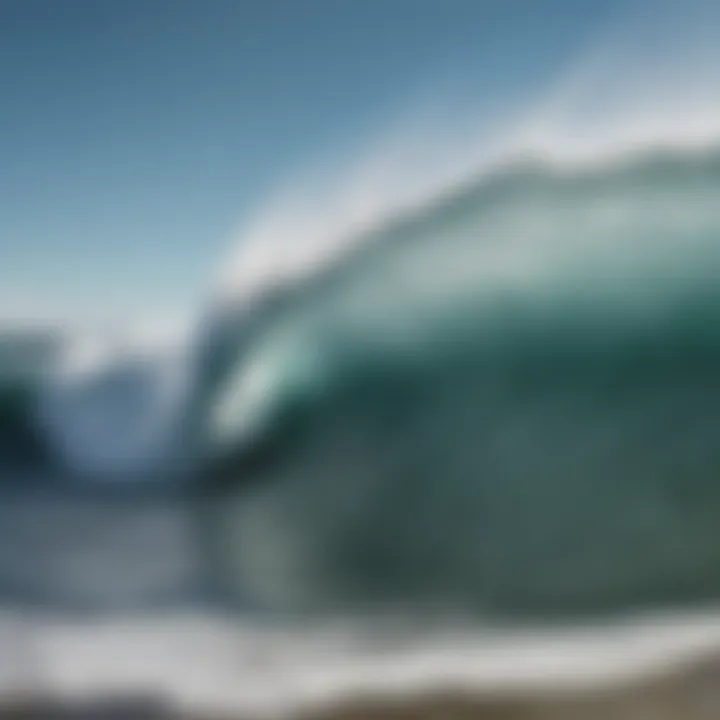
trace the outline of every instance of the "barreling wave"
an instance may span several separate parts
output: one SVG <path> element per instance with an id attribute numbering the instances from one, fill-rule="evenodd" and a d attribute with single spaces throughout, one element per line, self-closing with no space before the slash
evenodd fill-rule
<path id="1" fill-rule="evenodd" d="M 720 329 L 720 150 L 713 148 L 663 150 L 619 157 L 611 163 L 572 168 L 529 162 L 513 163 L 355 241 L 322 270 L 276 294 L 276 300 L 222 346 L 208 344 L 215 367 L 203 392 L 212 427 L 207 432 L 225 488 L 208 530 L 221 583 L 264 604 L 284 608 L 342 608 L 394 602 L 539 612 L 717 599 L 720 588 L 719 512 Z"/>

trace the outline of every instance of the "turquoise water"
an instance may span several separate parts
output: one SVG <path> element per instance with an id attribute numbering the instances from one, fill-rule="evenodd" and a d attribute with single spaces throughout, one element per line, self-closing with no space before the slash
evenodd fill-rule
<path id="1" fill-rule="evenodd" d="M 353 252 L 303 286 L 241 346 L 210 404 L 214 441 L 222 441 L 224 492 L 237 495 L 238 503 L 219 502 L 221 524 L 210 527 L 231 583 L 277 607 L 342 608 L 392 603 L 469 608 L 479 612 L 560 613 L 707 600 L 718 593 L 718 451 L 720 219 L 720 154 L 665 152 L 629 158 L 604 166 L 569 169 L 526 163 L 509 166 L 367 236 Z M 272 547 L 268 567 L 257 561 L 258 548 Z"/>

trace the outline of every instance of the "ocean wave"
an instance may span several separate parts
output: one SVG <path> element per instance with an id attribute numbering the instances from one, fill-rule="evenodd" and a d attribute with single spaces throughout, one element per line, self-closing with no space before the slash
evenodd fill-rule
<path id="1" fill-rule="evenodd" d="M 86 479 L 148 480 L 192 463 L 204 487 L 196 505 L 207 569 L 222 590 L 257 607 L 340 609 L 385 603 L 509 612 L 567 612 L 716 599 L 716 450 L 720 249 L 720 149 L 714 146 L 633 152 L 602 163 L 566 164 L 526 158 L 506 163 L 354 238 L 296 281 L 269 283 L 259 295 L 213 306 L 195 332 L 167 353 L 129 347 L 85 353 L 79 345 L 32 392 L 8 395 L 1 414 L 21 429 L 30 403 L 45 442 Z"/>
<path id="2" fill-rule="evenodd" d="M 214 425 L 210 432 L 226 488 L 207 532 L 220 560 L 222 582 L 257 594 L 265 605 L 285 607 L 340 607 L 347 603 L 404 602 L 542 612 L 710 599 L 717 594 L 715 529 L 718 403 L 720 232 L 720 152 L 677 149 L 631 156 L 613 164 L 560 169 L 537 163 L 510 166 L 362 238 L 334 264 L 293 289 L 235 350 L 236 360 L 208 403 Z"/>
<path id="3" fill-rule="evenodd" d="M 717 375 L 720 254 L 720 113 L 715 105 L 716 43 L 705 33 L 699 6 L 670 9 L 652 4 L 645 15 L 579 63 L 533 107 L 499 123 L 431 122 L 429 134 L 406 122 L 342 172 L 292 186 L 247 223 L 236 253 L 196 328 L 166 355 L 122 346 L 86 355 L 78 345 L 42 386 L 36 416 L 48 444 L 87 479 L 150 479 L 188 467 L 203 486 L 198 508 L 211 575 L 230 593 L 268 608 L 330 607 L 392 602 L 543 612 L 715 599 L 720 589 L 716 576 Z"/>

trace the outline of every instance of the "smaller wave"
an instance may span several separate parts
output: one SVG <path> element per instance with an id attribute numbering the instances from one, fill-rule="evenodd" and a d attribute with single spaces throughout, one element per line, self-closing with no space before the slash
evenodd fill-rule
<path id="1" fill-rule="evenodd" d="M 36 409 L 36 419 L 63 466 L 81 476 L 106 479 L 112 477 L 145 479 L 153 475 L 165 476 L 181 455 L 178 446 L 183 404 L 187 396 L 190 380 L 189 352 L 184 339 L 173 344 L 156 341 L 151 344 L 140 339 L 107 339 L 91 336 L 75 338 L 43 381 Z"/>

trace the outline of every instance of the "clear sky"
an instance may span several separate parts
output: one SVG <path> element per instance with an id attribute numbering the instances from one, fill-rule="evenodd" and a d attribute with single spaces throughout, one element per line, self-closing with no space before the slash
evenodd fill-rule
<path id="1" fill-rule="evenodd" d="M 322 154 L 347 152 L 366 134 L 376 132 L 422 94 L 453 94 L 483 111 L 510 94 L 530 92 L 548 81 L 607 19 L 619 2 L 592 0 L 0 0 L 0 319 L 48 314 L 68 318 L 140 318 L 147 315 L 172 315 L 197 302 L 241 221 L 271 190 Z"/>

